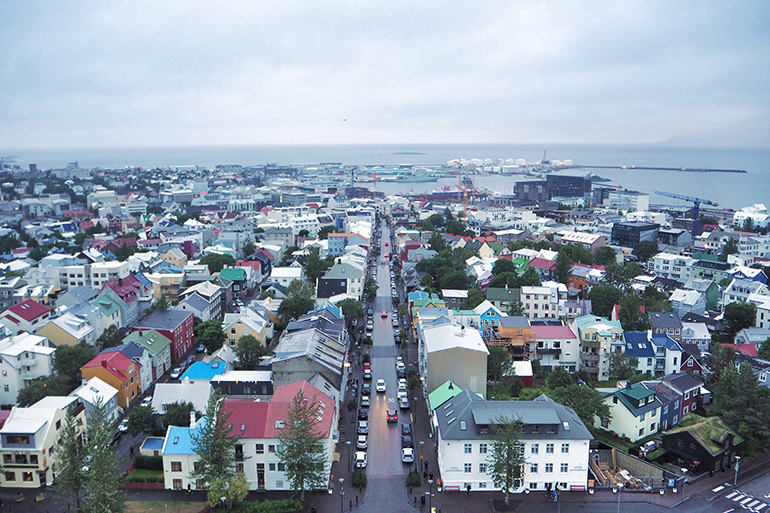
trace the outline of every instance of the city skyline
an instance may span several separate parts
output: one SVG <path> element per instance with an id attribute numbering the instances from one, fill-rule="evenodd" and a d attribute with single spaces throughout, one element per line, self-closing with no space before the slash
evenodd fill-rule
<path id="1" fill-rule="evenodd" d="M 0 7 L 0 27 L 8 42 L 0 48 L 0 106 L 4 119 L 0 132 L 4 148 L 21 148 L 284 144 L 451 143 L 660 143 L 676 145 L 767 146 L 769 142 L 770 41 L 764 24 L 770 9 L 765 3 L 632 3 L 490 2 L 468 6 L 399 2 L 380 5 L 292 3 L 124 2 L 105 6 L 98 2 L 4 3 Z"/>

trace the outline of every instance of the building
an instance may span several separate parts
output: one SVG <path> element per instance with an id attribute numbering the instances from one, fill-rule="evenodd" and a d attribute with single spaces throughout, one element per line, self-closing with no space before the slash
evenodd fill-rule
<path id="1" fill-rule="evenodd" d="M 484 397 L 486 396 L 487 359 L 489 352 L 478 330 L 470 329 L 454 324 L 443 318 L 427 323 L 420 322 L 418 328 L 418 341 L 420 374 L 424 379 L 424 390 L 427 395 L 449 379 L 463 388 L 468 388 Z"/>
<path id="2" fill-rule="evenodd" d="M 160 309 L 152 313 L 135 327 L 134 331 L 156 330 L 159 333 L 171 341 L 171 357 L 174 362 L 180 360 L 192 349 L 194 340 L 193 325 L 193 314 L 188 312 L 172 310 L 161 311 Z"/>
<path id="3" fill-rule="evenodd" d="M 29 299 L 16 304 L 12 305 L 0 314 L 0 322 L 5 326 L 13 333 L 18 333 L 24 331 L 31 333 L 37 331 L 51 316 L 51 310 L 45 306 L 33 300 Z"/>
<path id="4" fill-rule="evenodd" d="M 46 337 L 57 347 L 65 345 L 70 346 L 76 345 L 82 342 L 91 346 L 96 344 L 95 330 L 86 318 L 68 312 L 64 312 L 61 316 L 51 319 L 38 330 L 38 333 Z"/>
<path id="5" fill-rule="evenodd" d="M 244 308 L 238 313 L 226 313 L 223 323 L 223 329 L 227 337 L 228 344 L 232 347 L 236 347 L 239 339 L 247 335 L 253 335 L 263 346 L 267 347 L 267 337 L 272 338 L 273 334 L 273 325 L 271 321 L 269 312 L 263 308 L 256 305 L 251 305 Z"/>
<path id="6" fill-rule="evenodd" d="M 535 337 L 534 329 L 527 318 L 523 316 L 504 316 L 500 318 L 497 328 L 496 337 L 489 342 L 489 346 L 497 346 L 504 347 L 514 360 L 529 360 L 534 349 Z"/>
<path id="7" fill-rule="evenodd" d="M 522 485 L 512 492 L 552 490 L 554 486 L 561 491 L 584 491 L 588 488 L 589 444 L 593 437 L 574 411 L 549 399 L 544 394 L 533 401 L 486 401 L 468 388 L 444 401 L 443 405 L 432 410 L 432 422 L 436 429 L 439 469 L 444 491 L 490 491 L 497 490 L 490 476 L 490 456 L 492 449 L 495 424 L 502 418 L 523 422 L 522 443 L 526 460 Z"/>
<path id="8" fill-rule="evenodd" d="M 49 396 L 26 408 L 14 407 L 0 430 L 0 451 L 2 458 L 0 465 L 0 488 L 38 488 L 54 482 L 58 443 L 58 432 L 65 420 L 69 406 L 75 405 L 73 412 L 78 432 L 82 435 L 86 428 L 85 408 L 76 397 Z"/>
<path id="9" fill-rule="evenodd" d="M 653 242 L 657 240 L 657 232 L 660 227 L 658 223 L 652 223 L 641 221 L 627 221 L 625 222 L 617 222 L 613 224 L 611 235 L 611 244 L 622 247 L 633 248 L 640 242 L 645 241 L 651 241 Z"/>
<path id="10" fill-rule="evenodd" d="M 580 246 L 587 250 L 594 255 L 599 248 L 607 245 L 607 242 L 603 235 L 584 232 L 572 232 L 565 232 L 560 234 L 561 238 L 561 244 L 572 244 Z"/>
<path id="11" fill-rule="evenodd" d="M 118 390 L 117 400 L 120 408 L 127 408 L 131 402 L 141 394 L 141 370 L 139 365 L 121 352 L 117 351 L 100 354 L 80 368 L 84 381 L 96 377 Z"/>
<path id="12" fill-rule="evenodd" d="M 579 367 L 579 358 L 580 350 L 577 336 L 569 326 L 536 325 L 532 327 L 535 339 L 534 359 L 539 360 L 542 368 L 549 368 L 554 371 L 556 367 L 562 367 L 570 373 L 576 372 Z"/>
<path id="13" fill-rule="evenodd" d="M 499 319 L 506 315 L 487 300 L 485 300 L 474 309 L 474 310 L 479 317 L 479 329 L 483 338 L 485 341 L 490 340 L 495 336 Z M 463 381 L 455 381 L 462 385 Z"/>
<path id="14" fill-rule="evenodd" d="M 243 396 L 252 397 L 267 397 L 272 396 L 274 391 L 273 387 L 272 374 L 271 370 L 230 370 L 218 375 L 212 377 L 210 381 L 212 389 L 219 388 L 227 397 Z"/>
<path id="15" fill-rule="evenodd" d="M 681 465 L 688 469 L 694 476 L 707 472 L 713 473 L 731 468 L 741 452 L 744 441 L 741 437 L 725 425 L 719 417 L 701 417 L 695 414 L 691 414 L 682 420 L 680 426 L 670 430 L 662 435 L 662 448 L 668 452 L 677 466 Z"/>
<path id="16" fill-rule="evenodd" d="M 589 175 L 583 176 L 571 176 L 559 174 L 550 174 L 546 176 L 546 184 L 548 199 L 556 197 L 575 198 L 591 197 L 592 183 Z"/>
<path id="17" fill-rule="evenodd" d="M 55 347 L 50 347 L 47 337 L 23 332 L 1 339 L 0 344 L 0 400 L 0 405 L 16 405 L 18 393 L 33 379 L 50 376 L 53 372 L 53 366 Z"/>
<path id="18" fill-rule="evenodd" d="M 669 298 L 669 302 L 677 316 L 681 318 L 690 312 L 700 315 L 704 315 L 706 311 L 706 300 L 702 293 L 695 290 L 676 289 Z"/>
<path id="19" fill-rule="evenodd" d="M 610 408 L 611 418 L 609 423 L 597 418 L 594 425 L 628 439 L 632 442 L 636 441 L 658 432 L 660 419 L 661 403 L 657 398 L 655 391 L 647 388 L 640 383 L 636 383 L 625 388 L 604 395 L 604 402 Z"/>
<path id="20" fill-rule="evenodd" d="M 606 318 L 590 315 L 586 315 L 576 318 L 570 326 L 573 332 L 577 335 L 580 346 L 580 359 L 579 370 L 587 372 L 592 379 L 599 380 L 609 380 L 609 367 L 610 353 L 616 351 L 622 351 L 623 341 L 623 330 L 619 321 L 611 321 Z"/>
<path id="21" fill-rule="evenodd" d="M 93 406 L 99 401 L 105 410 L 106 418 L 113 421 L 117 420 L 120 414 L 120 409 L 118 403 L 118 390 L 97 377 L 93 377 L 69 394 L 69 396 L 76 397 L 85 406 L 86 417 L 88 417 Z"/>
<path id="22" fill-rule="evenodd" d="M 682 341 L 682 330 L 683 326 L 679 317 L 674 312 L 650 312 L 649 315 L 653 336 L 665 334 L 677 341 Z"/>
<path id="23" fill-rule="evenodd" d="M 661 252 L 652 257 L 648 262 L 648 270 L 657 277 L 671 279 L 681 283 L 686 283 L 692 278 L 693 266 L 697 260 L 693 258 L 684 256 Z"/>

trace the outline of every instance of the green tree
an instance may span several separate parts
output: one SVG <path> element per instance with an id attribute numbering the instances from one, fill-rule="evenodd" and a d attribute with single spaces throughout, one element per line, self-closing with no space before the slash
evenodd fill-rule
<path id="1" fill-rule="evenodd" d="M 457 270 L 453 270 L 439 277 L 440 289 L 466 290 L 470 287 L 471 279 L 464 271 Z"/>
<path id="2" fill-rule="evenodd" d="M 313 288 L 299 280 L 295 280 L 289 284 L 287 291 L 287 296 L 281 303 L 278 309 L 278 314 L 286 325 L 292 319 L 298 318 L 313 309 L 315 305 L 313 298 L 314 292 Z"/>
<path id="3" fill-rule="evenodd" d="M 615 286 L 602 284 L 596 286 L 589 292 L 588 297 L 592 302 L 592 312 L 596 315 L 606 317 L 610 316 L 613 306 L 618 303 L 623 299 L 624 295 L 622 291 Z"/>
<path id="4" fill-rule="evenodd" d="M 610 379 L 628 379 L 635 373 L 638 366 L 638 359 L 623 352 L 616 352 L 611 353 L 610 358 L 609 369 Z"/>
<path id="5" fill-rule="evenodd" d="M 555 370 L 549 373 L 546 378 L 546 384 L 547 388 L 553 390 L 562 387 L 568 387 L 576 384 L 574 376 L 568 373 L 566 369 L 560 366 L 555 368 Z"/>
<path id="6" fill-rule="evenodd" d="M 102 350 L 120 345 L 122 344 L 123 336 L 120 329 L 115 324 L 111 324 L 108 328 L 105 329 L 97 340 L 97 346 Z"/>
<path id="7" fill-rule="evenodd" d="M 310 234 L 309 230 L 305 229 L 301 229 L 298 233 L 298 237 L 308 237 Z"/>
<path id="8" fill-rule="evenodd" d="M 731 347 L 724 345 L 717 341 L 712 341 L 709 348 L 709 356 L 706 363 L 711 371 L 711 382 L 719 382 L 723 371 L 735 363 L 737 354 L 736 350 Z"/>
<path id="9" fill-rule="evenodd" d="M 253 255 L 256 250 L 254 243 L 250 242 L 246 244 L 245 244 L 243 249 L 243 253 L 245 257 L 249 257 L 249 256 Z M 307 229 L 303 231 L 307 232 Z"/>
<path id="10" fill-rule="evenodd" d="M 190 414 L 195 411 L 192 403 L 183 401 L 169 404 L 166 405 L 166 410 L 162 418 L 162 423 L 165 431 L 169 426 L 188 427 L 190 424 Z"/>
<path id="11" fill-rule="evenodd" d="M 525 315 L 524 310 L 524 306 L 522 302 L 518 300 L 514 300 L 509 303 L 508 308 L 508 316 L 516 316 L 520 317 Z"/>
<path id="12" fill-rule="evenodd" d="M 499 417 L 493 425 L 494 434 L 491 443 L 491 451 L 488 457 L 489 464 L 488 472 L 492 478 L 495 487 L 499 487 L 505 495 L 505 504 L 509 505 L 509 493 L 521 487 L 524 481 L 524 466 L 526 462 L 524 451 L 524 442 L 522 442 L 523 426 L 520 421 L 513 421 L 506 417 Z"/>
<path id="13" fill-rule="evenodd" d="M 354 299 L 346 299 L 337 303 L 337 306 L 341 308 L 348 333 L 352 333 L 354 331 L 355 327 L 360 320 L 364 318 L 364 312 L 362 304 Z"/>
<path id="14" fill-rule="evenodd" d="M 75 504 L 76 510 L 80 510 L 81 504 L 81 494 L 84 484 L 85 476 L 83 470 L 83 461 L 85 454 L 83 443 L 82 429 L 78 425 L 74 412 L 74 406 L 70 406 L 59 434 L 59 446 L 57 450 L 57 460 L 56 464 L 57 478 L 54 485 L 56 490 L 67 503 L 71 502 Z"/>
<path id="15" fill-rule="evenodd" d="M 49 396 L 53 396 L 64 395 L 68 392 L 63 389 L 61 381 L 58 376 L 52 375 L 45 377 L 41 377 L 33 379 L 23 388 L 18 392 L 16 402 L 17 406 L 24 407 L 28 407 L 42 399 Z"/>
<path id="16" fill-rule="evenodd" d="M 653 241 L 641 241 L 633 248 L 632 254 L 637 257 L 641 260 L 646 262 L 648 260 L 659 252 L 657 242 Z"/>
<path id="17" fill-rule="evenodd" d="M 203 483 L 208 488 L 219 479 L 229 481 L 235 476 L 234 463 L 236 459 L 235 448 L 239 441 L 239 437 L 234 435 L 229 419 L 231 412 L 225 409 L 225 398 L 220 389 L 213 389 L 208 401 L 204 418 L 199 421 L 203 424 L 192 433 L 192 443 L 193 451 L 199 456 L 198 464 L 191 473 L 190 478 Z"/>
<path id="18" fill-rule="evenodd" d="M 196 339 L 199 344 L 203 344 L 208 354 L 211 354 L 222 347 L 227 337 L 226 336 L 219 321 L 215 319 L 211 319 L 211 320 L 203 322 L 197 327 L 196 335 Z"/>
<path id="19" fill-rule="evenodd" d="M 434 225 L 432 226 L 438 227 L 440 228 L 445 226 L 446 224 L 446 218 L 443 216 L 439 214 L 433 214 L 427 219 Z"/>
<path id="20" fill-rule="evenodd" d="M 464 223 L 454 218 L 447 226 L 447 233 L 455 235 L 464 235 L 467 229 Z"/>
<path id="21" fill-rule="evenodd" d="M 431 235 L 428 241 L 429 248 L 439 253 L 447 249 L 448 249 L 447 243 L 441 234 L 436 232 Z"/>
<path id="22" fill-rule="evenodd" d="M 330 233 L 334 233 L 338 232 L 336 226 L 332 225 L 328 225 L 321 227 L 318 233 L 318 236 L 319 240 L 323 240 L 328 239 L 328 234 Z"/>
<path id="23" fill-rule="evenodd" d="M 586 385 L 572 384 L 568 386 L 562 386 L 546 392 L 551 398 L 560 403 L 573 409 L 586 426 L 593 426 L 596 418 L 608 423 L 611 418 L 611 413 L 609 407 L 604 401 L 600 393 L 596 390 Z"/>
<path id="24" fill-rule="evenodd" d="M 756 304 L 743 301 L 726 304 L 724 310 L 723 323 L 725 327 L 730 333 L 734 335 L 742 329 L 755 326 L 756 320 Z"/>
<path id="25" fill-rule="evenodd" d="M 238 340 L 235 352 L 238 359 L 240 369 L 245 370 L 254 370 L 259 366 L 261 358 L 266 354 L 266 349 L 264 345 L 259 342 L 257 338 L 252 335 L 244 335 Z"/>
<path id="26" fill-rule="evenodd" d="M 473 287 L 469 290 L 467 302 L 467 306 L 470 310 L 474 308 L 483 302 L 486 298 L 486 294 L 479 287 Z"/>
<path id="27" fill-rule="evenodd" d="M 216 479 L 210 484 L 207 495 L 207 502 L 210 507 L 214 508 L 220 505 L 222 498 L 227 502 L 228 510 L 232 508 L 233 503 L 237 504 L 243 501 L 248 494 L 248 481 L 243 473 L 239 472 L 228 478 L 220 478 Z"/>
<path id="28" fill-rule="evenodd" d="M 495 262 L 491 273 L 495 276 L 499 275 L 503 273 L 517 273 L 517 265 L 511 260 L 500 258 Z"/>
<path id="29" fill-rule="evenodd" d="M 136 406 L 130 411 L 128 418 L 128 432 L 135 436 L 143 432 L 154 432 L 156 425 L 157 415 L 151 406 Z"/>
<path id="30" fill-rule="evenodd" d="M 305 260 L 305 264 L 304 268 L 307 279 L 312 283 L 316 283 L 317 279 L 323 276 L 328 269 L 328 266 L 325 261 L 321 259 L 317 249 L 313 248 L 309 252 Z"/>
<path id="31" fill-rule="evenodd" d="M 650 329 L 649 315 L 642 311 L 642 300 L 640 296 L 634 292 L 627 292 L 620 302 L 619 318 L 621 325 L 625 331 L 645 331 Z"/>
<path id="32" fill-rule="evenodd" d="M 124 501 L 124 495 L 121 489 L 124 480 L 122 472 L 118 465 L 117 452 L 117 446 L 111 445 L 114 427 L 101 400 L 97 400 L 88 414 L 87 429 L 86 455 L 83 461 L 87 468 L 85 476 L 83 489 L 85 493 L 84 508 L 84 513 L 121 513 L 125 510 Z"/>
<path id="33" fill-rule="evenodd" d="M 505 348 L 497 346 L 493 346 L 489 348 L 489 355 L 487 359 L 487 375 L 489 380 L 497 382 L 504 376 L 509 373 L 512 368 L 512 363 L 509 355 Z"/>
<path id="34" fill-rule="evenodd" d="M 723 248 L 722 252 L 719 256 L 720 261 L 726 262 L 729 255 L 736 254 L 739 252 L 738 242 L 737 238 L 730 237 L 726 242 Z"/>
<path id="35" fill-rule="evenodd" d="M 378 286 L 375 279 L 373 277 L 369 277 L 366 281 L 365 288 L 366 299 L 369 303 L 373 303 L 376 298 L 376 294 L 379 287 Z"/>
<path id="36" fill-rule="evenodd" d="M 290 262 L 294 260 L 294 253 L 300 250 L 298 245 L 292 245 L 285 248 L 282 259 L 279 265 L 281 267 L 289 265 Z"/>
<path id="37" fill-rule="evenodd" d="M 164 311 L 171 309 L 171 305 L 164 293 L 161 293 L 159 299 L 155 302 L 153 306 L 155 310 Z"/>
<path id="38" fill-rule="evenodd" d="M 758 350 L 758 356 L 765 360 L 770 360 L 770 338 L 767 338 L 761 345 Z"/>
<path id="39" fill-rule="evenodd" d="M 54 372 L 70 384 L 74 384 L 81 367 L 93 359 L 96 355 L 94 350 L 83 342 L 73 346 L 63 345 L 57 348 L 55 355 L 54 366 Z"/>
<path id="40" fill-rule="evenodd" d="M 596 252 L 594 256 L 594 263 L 597 265 L 601 265 L 605 266 L 617 262 L 617 258 L 615 249 L 609 246 L 601 246 Z"/>
<path id="41" fill-rule="evenodd" d="M 322 435 L 318 428 L 319 421 L 317 418 L 319 406 L 315 397 L 306 399 L 301 388 L 294 397 L 291 405 L 286 411 L 287 418 L 285 419 L 284 426 L 279 435 L 279 440 L 282 447 L 277 454 L 286 467 L 286 475 L 294 491 L 300 493 L 300 500 L 304 500 L 304 492 L 324 483 L 324 469 L 326 462 Z"/>
<path id="42" fill-rule="evenodd" d="M 766 450 L 770 441 L 770 390 L 763 386 L 759 385 L 758 379 L 749 365 L 739 365 L 731 364 L 722 371 L 721 378 L 714 389 L 714 400 L 710 414 L 720 416 L 725 423 L 737 431 L 747 442 L 743 454 L 749 456 Z"/>
<path id="43" fill-rule="evenodd" d="M 231 267 L 235 265 L 236 261 L 231 255 L 223 255 L 212 253 L 206 255 L 200 259 L 199 264 L 208 266 L 210 273 L 218 273 L 226 266 Z"/>

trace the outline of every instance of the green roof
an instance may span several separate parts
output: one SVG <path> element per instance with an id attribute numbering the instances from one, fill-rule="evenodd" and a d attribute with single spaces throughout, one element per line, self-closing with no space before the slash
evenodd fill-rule
<path id="1" fill-rule="evenodd" d="M 431 411 L 436 409 L 449 400 L 463 392 L 462 388 L 448 380 L 428 395 L 429 408 Z"/>
<path id="2" fill-rule="evenodd" d="M 135 331 L 127 335 L 123 340 L 123 343 L 134 342 L 142 346 L 155 355 L 159 354 L 167 347 L 171 345 L 172 341 L 154 329 L 147 330 Z"/>
<path id="3" fill-rule="evenodd" d="M 722 442 L 726 434 L 730 433 L 734 436 L 733 441 L 733 445 L 743 442 L 743 439 L 737 434 L 726 426 L 722 420 L 718 417 L 702 417 L 695 414 L 689 414 L 681 420 L 680 426 L 666 432 L 666 434 L 671 434 L 683 432 L 689 432 L 713 455 L 717 455 L 723 451 Z"/>
<path id="4" fill-rule="evenodd" d="M 638 383 L 633 385 L 629 388 L 625 388 L 619 391 L 633 399 L 639 400 L 648 397 L 655 393 Z"/>
<path id="5" fill-rule="evenodd" d="M 233 268 L 228 268 L 220 270 L 220 276 L 226 279 L 234 281 L 239 281 L 245 279 L 245 269 L 238 267 Z"/>

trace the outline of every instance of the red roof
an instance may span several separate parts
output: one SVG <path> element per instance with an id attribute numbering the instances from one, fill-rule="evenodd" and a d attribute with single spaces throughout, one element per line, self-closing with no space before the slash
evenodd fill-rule
<path id="1" fill-rule="evenodd" d="M 103 367 L 112 374 L 117 377 L 122 381 L 127 381 L 129 377 L 131 367 L 133 364 L 136 371 L 136 366 L 135 362 L 119 351 L 114 351 L 100 354 L 84 365 L 81 369 L 97 367 Z"/>
<path id="2" fill-rule="evenodd" d="M 757 345 L 748 343 L 746 344 L 721 344 L 724 346 L 730 347 L 742 354 L 753 357 L 758 357 Z"/>
<path id="3" fill-rule="evenodd" d="M 230 412 L 229 422 L 232 426 L 231 435 L 246 438 L 265 438 L 265 428 L 271 402 L 256 402 L 252 399 L 248 398 L 227 398 L 225 402 L 225 410 Z"/>
<path id="4" fill-rule="evenodd" d="M 531 327 L 535 332 L 537 339 L 554 339 L 558 338 L 565 339 L 573 339 L 577 338 L 575 334 L 569 326 L 542 326 L 536 325 Z"/>
<path id="5" fill-rule="evenodd" d="M 535 267 L 544 269 L 548 270 L 552 270 L 556 268 L 557 262 L 553 260 L 549 260 L 541 258 L 535 258 L 528 263 L 528 267 Z"/>
<path id="6" fill-rule="evenodd" d="M 20 303 L 12 306 L 7 309 L 6 312 L 10 312 L 23 319 L 29 322 L 49 312 L 49 309 L 43 305 L 31 299 L 28 299 Z"/>

